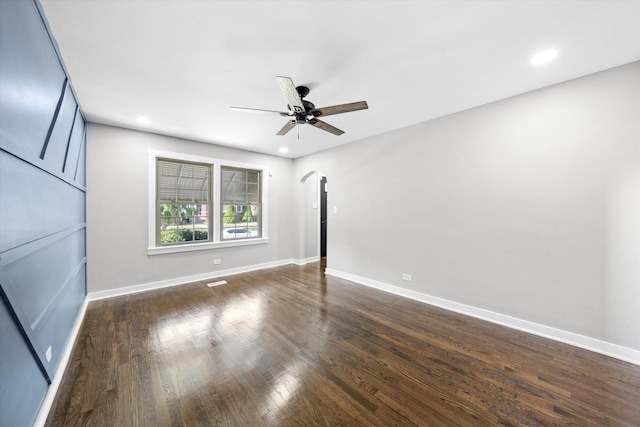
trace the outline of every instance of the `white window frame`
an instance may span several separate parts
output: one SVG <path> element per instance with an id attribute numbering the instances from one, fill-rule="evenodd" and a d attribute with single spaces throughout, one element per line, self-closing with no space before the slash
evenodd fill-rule
<path id="1" fill-rule="evenodd" d="M 147 255 L 154 255 L 231 247 L 255 245 L 268 243 L 268 188 L 269 166 L 259 165 L 180 153 L 155 150 L 148 150 L 148 181 L 149 185 L 148 202 L 148 238 Z M 192 243 L 162 246 L 156 243 L 156 231 L 158 226 L 156 211 L 156 199 L 157 185 L 156 170 L 158 158 L 180 161 L 208 164 L 212 165 L 213 171 L 211 181 L 211 187 L 212 199 L 209 206 L 211 216 L 213 237 L 211 241 L 200 243 Z M 221 189 L 220 185 L 221 179 L 221 166 L 225 166 L 246 169 L 257 170 L 261 172 L 261 224 L 262 230 L 261 237 L 235 240 L 222 240 L 221 233 Z"/>

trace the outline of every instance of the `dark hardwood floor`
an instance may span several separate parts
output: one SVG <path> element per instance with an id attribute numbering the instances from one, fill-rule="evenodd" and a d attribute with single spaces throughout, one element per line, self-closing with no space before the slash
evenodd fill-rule
<path id="1" fill-rule="evenodd" d="M 202 282 L 90 303 L 66 372 L 47 421 L 47 426 L 197 426 L 218 425 L 241 426 L 344 426 L 553 425 L 640 425 L 640 367 L 567 345 L 450 312 L 345 281 L 323 276 L 320 263 L 304 266 L 288 266 L 227 277 L 228 284 L 209 288 Z"/>

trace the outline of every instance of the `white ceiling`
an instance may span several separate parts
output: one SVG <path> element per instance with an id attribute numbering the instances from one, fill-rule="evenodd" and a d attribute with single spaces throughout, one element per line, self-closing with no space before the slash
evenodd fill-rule
<path id="1" fill-rule="evenodd" d="M 473 107 L 640 59 L 640 0 L 438 1 L 317 1 L 75 0 L 40 0 L 86 116 L 91 121 L 294 158 Z M 274 135 L 287 120 L 276 115 L 230 111 L 230 105 L 286 111 L 286 102 L 275 79 L 276 75 L 290 76 L 297 85 L 308 85 L 311 91 L 307 98 L 318 107 L 367 100 L 370 109 L 328 117 L 324 120 L 347 133 L 337 137 L 305 124 L 284 136 Z M 529 62 L 531 55 L 550 46 L 561 52 L 555 62 L 535 68 Z M 137 115 L 151 118 L 149 126 L 136 123 Z M 290 149 L 286 155 L 277 151 L 284 146 Z"/>

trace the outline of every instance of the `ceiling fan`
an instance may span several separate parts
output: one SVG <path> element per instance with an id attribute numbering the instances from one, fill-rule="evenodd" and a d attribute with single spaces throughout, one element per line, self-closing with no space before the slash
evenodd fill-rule
<path id="1" fill-rule="evenodd" d="M 343 104 L 320 108 L 316 108 L 314 104 L 304 99 L 309 94 L 309 88 L 305 86 L 295 86 L 292 79 L 288 77 L 278 76 L 276 78 L 285 97 L 288 103 L 288 112 L 250 108 L 236 107 L 231 107 L 232 110 L 250 112 L 264 112 L 278 114 L 289 119 L 287 123 L 281 128 L 277 135 L 285 135 L 298 124 L 304 124 L 306 123 L 335 135 L 340 135 L 345 132 L 317 118 L 338 114 L 365 109 L 369 108 L 366 101 Z"/>

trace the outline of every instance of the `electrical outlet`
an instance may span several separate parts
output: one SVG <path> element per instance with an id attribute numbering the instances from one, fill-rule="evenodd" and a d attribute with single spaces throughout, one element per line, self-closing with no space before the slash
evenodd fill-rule
<path id="1" fill-rule="evenodd" d="M 47 362 L 50 362 L 52 357 L 52 348 L 53 347 L 49 346 L 45 354 L 45 355 Z"/>
<path id="2" fill-rule="evenodd" d="M 406 281 L 410 281 L 412 280 L 412 276 L 409 274 L 403 273 L 402 275 L 402 279 Z"/>
<path id="3" fill-rule="evenodd" d="M 214 265 L 218 265 L 221 264 L 221 259 L 214 259 L 213 262 Z"/>

